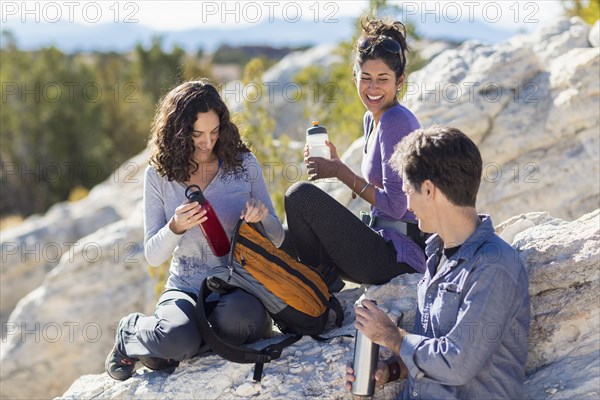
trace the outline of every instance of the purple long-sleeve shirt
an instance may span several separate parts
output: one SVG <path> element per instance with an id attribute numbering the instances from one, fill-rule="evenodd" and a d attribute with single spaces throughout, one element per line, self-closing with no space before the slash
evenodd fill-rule
<path id="1" fill-rule="evenodd" d="M 361 169 L 362 175 L 376 188 L 375 202 L 376 206 L 371 206 L 372 215 L 382 219 L 393 220 L 407 219 L 415 220 L 414 214 L 407 209 L 407 199 L 402 190 L 402 180 L 399 174 L 390 167 L 389 161 L 397 144 L 406 136 L 413 131 L 421 127 L 417 119 L 407 108 L 397 104 L 384 112 L 376 129 L 372 128 L 374 121 L 371 113 L 367 112 L 364 117 L 365 148 L 363 154 Z M 387 241 L 392 241 L 397 252 L 397 261 L 406 263 L 422 274 L 425 270 L 425 257 L 422 250 L 408 237 L 389 229 L 375 229 Z M 369 133 L 375 136 L 369 140 Z"/>

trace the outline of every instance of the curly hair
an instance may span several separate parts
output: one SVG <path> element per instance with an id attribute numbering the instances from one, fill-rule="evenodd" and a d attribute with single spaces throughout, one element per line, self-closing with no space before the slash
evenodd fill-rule
<path id="1" fill-rule="evenodd" d="M 405 70 L 407 61 L 407 55 L 410 51 L 406 39 L 406 28 L 403 23 L 396 21 L 386 21 L 379 19 L 372 19 L 368 17 L 363 17 L 360 22 L 362 30 L 361 36 L 357 42 L 357 46 L 354 51 L 354 60 L 353 71 L 355 75 L 367 60 L 380 59 L 395 73 L 397 81 L 402 76 Z M 396 42 L 399 47 L 398 51 L 391 52 L 378 38 L 386 38 Z M 360 44 L 370 40 L 374 43 L 367 52 L 360 49 Z"/>
<path id="2" fill-rule="evenodd" d="M 197 118 L 198 113 L 203 113 L 213 110 L 218 115 L 220 123 L 219 132 L 219 138 L 213 150 L 222 162 L 221 166 L 227 173 L 237 171 L 241 166 L 243 161 L 239 154 L 251 151 L 242 140 L 238 128 L 231 120 L 229 111 L 215 87 L 205 79 L 187 82 L 172 89 L 160 102 L 152 125 L 152 133 L 149 144 L 151 150 L 150 163 L 158 171 L 161 176 L 165 176 L 171 181 L 185 182 L 189 180 L 192 174 L 198 170 L 199 164 L 193 159 L 194 145 L 192 136 L 194 124 Z"/>

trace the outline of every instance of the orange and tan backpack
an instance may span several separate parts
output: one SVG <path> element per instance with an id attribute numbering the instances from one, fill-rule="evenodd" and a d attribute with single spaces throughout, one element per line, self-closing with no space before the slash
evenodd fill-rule
<path id="1" fill-rule="evenodd" d="M 241 219 L 234 229 L 228 265 L 214 268 L 209 277 L 203 282 L 198 302 L 199 327 L 203 337 L 213 351 L 228 360 L 240 363 L 256 363 L 255 380 L 260 380 L 263 364 L 279 357 L 282 349 L 298 340 L 304 335 L 309 335 L 318 340 L 323 340 L 319 335 L 324 332 L 328 320 L 329 310 L 336 312 L 336 325 L 341 326 L 343 318 L 343 311 L 339 302 L 330 292 L 320 273 L 313 268 L 294 259 L 285 252 L 276 247 L 265 235 L 261 224 L 247 224 Z M 212 328 L 207 318 L 205 305 L 206 299 L 211 292 L 226 293 L 238 287 L 257 297 L 263 304 L 282 333 L 293 334 L 284 340 L 261 350 L 231 345 L 222 340 Z"/>

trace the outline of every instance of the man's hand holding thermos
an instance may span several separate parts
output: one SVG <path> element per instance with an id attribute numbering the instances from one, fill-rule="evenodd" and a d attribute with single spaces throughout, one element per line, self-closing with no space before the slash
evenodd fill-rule
<path id="1" fill-rule="evenodd" d="M 360 307 L 356 307 L 356 325 L 355 347 L 353 364 L 346 367 L 346 389 L 356 396 L 373 396 L 375 387 L 383 386 L 387 382 L 407 377 L 407 370 L 399 356 L 400 348 L 403 337 L 406 332 L 393 323 L 384 311 L 379 309 L 374 301 L 363 300 Z M 396 356 L 384 361 L 378 361 L 379 355 L 379 344 L 388 347 Z"/>

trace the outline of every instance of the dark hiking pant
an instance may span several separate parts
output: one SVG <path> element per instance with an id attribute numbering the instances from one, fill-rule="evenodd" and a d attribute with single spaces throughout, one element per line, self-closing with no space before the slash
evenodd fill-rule
<path id="1" fill-rule="evenodd" d="M 285 209 L 289 228 L 282 249 L 295 256 L 302 262 L 315 267 L 334 268 L 342 278 L 358 283 L 375 284 L 382 284 L 403 273 L 416 273 L 408 264 L 396 261 L 397 252 L 392 242 L 386 242 L 380 235 L 365 224 L 349 210 L 315 185 L 307 182 L 298 182 L 289 188 L 285 196 Z"/>
<path id="2" fill-rule="evenodd" d="M 129 314 L 127 320 L 117 337 L 119 349 L 129 357 L 149 356 L 180 361 L 197 355 L 203 343 L 196 321 L 196 299 L 194 295 L 178 290 L 167 290 L 161 296 L 157 304 L 154 315 L 148 316 L 138 313 Z M 253 342 L 269 335 L 271 331 L 271 320 L 262 303 L 255 297 L 239 289 L 222 296 L 212 295 L 207 299 L 210 314 L 208 318 L 216 331 L 227 341 L 233 344 L 238 344 Z"/>

